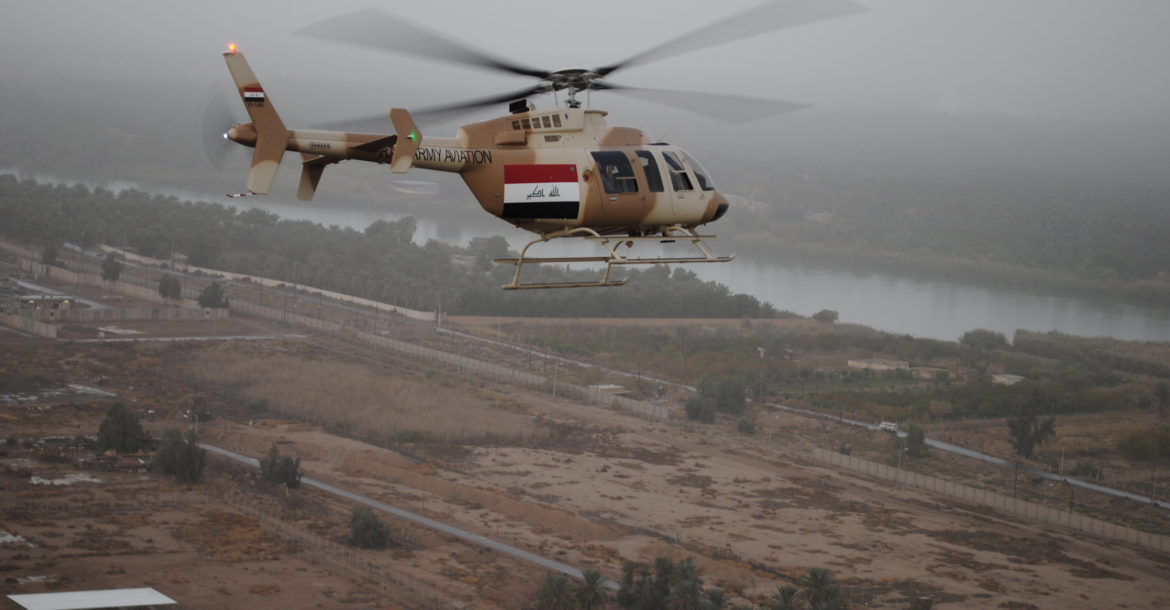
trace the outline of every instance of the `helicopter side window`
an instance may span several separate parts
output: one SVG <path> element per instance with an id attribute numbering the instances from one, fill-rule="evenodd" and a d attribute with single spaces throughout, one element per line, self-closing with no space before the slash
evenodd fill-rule
<path id="1" fill-rule="evenodd" d="M 658 165 L 650 151 L 640 150 L 636 152 L 641 163 L 647 182 L 648 189 L 652 192 L 664 192 L 664 187 Z"/>
<path id="2" fill-rule="evenodd" d="M 680 159 L 674 152 L 664 151 L 663 155 L 668 167 L 670 175 L 672 188 L 675 192 L 693 190 L 693 186 L 685 167 Z"/>
<path id="3" fill-rule="evenodd" d="M 618 151 L 597 151 L 592 153 L 597 165 L 601 181 L 605 192 L 613 194 L 620 193 L 636 193 L 638 189 L 632 165 L 624 152 Z"/>
<path id="4" fill-rule="evenodd" d="M 690 164 L 700 185 L 700 188 L 704 191 L 711 191 L 715 189 L 706 171 L 698 162 L 695 158 L 684 151 L 680 151 Z"/>

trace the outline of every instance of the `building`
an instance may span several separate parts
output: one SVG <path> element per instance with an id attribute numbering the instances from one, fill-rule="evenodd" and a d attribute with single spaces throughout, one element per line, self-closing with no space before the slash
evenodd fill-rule
<path id="1" fill-rule="evenodd" d="M 140 588 L 100 590 L 8 595 L 8 600 L 14 607 L 29 610 L 80 610 L 110 608 L 161 608 L 178 605 L 176 601 L 150 587 Z"/>
<path id="2" fill-rule="evenodd" d="M 1005 374 L 995 374 L 991 375 L 992 382 L 999 385 L 1007 385 L 1009 386 L 1014 385 L 1025 379 L 1025 377 L 1019 375 L 1003 373 Z"/>
<path id="3" fill-rule="evenodd" d="M 885 359 L 861 359 L 857 360 L 850 360 L 846 363 L 850 368 L 865 369 L 879 371 L 909 370 L 909 363 L 905 361 Z"/>

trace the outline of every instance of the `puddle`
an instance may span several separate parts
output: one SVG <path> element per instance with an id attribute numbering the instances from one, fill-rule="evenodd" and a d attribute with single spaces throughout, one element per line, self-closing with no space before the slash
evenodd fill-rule
<path id="1" fill-rule="evenodd" d="M 74 473 L 55 479 L 47 479 L 36 476 L 30 477 L 30 483 L 37 485 L 50 485 L 54 486 L 65 485 L 70 485 L 81 482 L 94 483 L 101 483 L 102 480 L 86 473 Z"/>

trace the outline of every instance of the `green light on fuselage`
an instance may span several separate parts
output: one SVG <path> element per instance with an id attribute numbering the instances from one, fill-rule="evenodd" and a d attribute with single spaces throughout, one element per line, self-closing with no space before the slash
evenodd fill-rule
<path id="1" fill-rule="evenodd" d="M 409 135 L 408 138 L 412 141 L 416 141 L 418 140 L 418 136 L 417 132 L 412 131 Z"/>

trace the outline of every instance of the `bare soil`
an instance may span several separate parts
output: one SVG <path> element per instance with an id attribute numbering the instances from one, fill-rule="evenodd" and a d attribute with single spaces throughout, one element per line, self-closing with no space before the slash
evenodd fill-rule
<path id="1" fill-rule="evenodd" d="M 115 399 L 156 415 L 146 425 L 154 435 L 189 424 L 182 416 L 194 404 L 214 404 L 213 419 L 202 424 L 202 440 L 259 458 L 273 446 L 299 457 L 306 475 L 573 565 L 596 568 L 616 580 L 624 561 L 652 562 L 655 557 L 694 558 L 709 585 L 722 586 L 739 602 L 763 603 L 779 585 L 794 583 L 812 567 L 829 567 L 855 606 L 901 608 L 920 595 L 933 598 L 936 607 L 973 608 L 1170 608 L 1170 557 L 1034 526 L 973 506 L 844 474 L 790 456 L 832 437 L 880 447 L 884 436 L 836 429 L 821 421 L 775 412 L 753 442 L 731 433 L 636 419 L 604 407 L 590 406 L 397 360 L 390 362 L 326 336 L 308 340 L 202 344 L 113 344 L 13 341 L 0 350 L 0 387 L 16 389 L 0 395 L 0 440 L 0 465 L 0 573 L 3 594 L 151 585 L 187 606 L 275 608 L 524 607 L 546 574 L 542 569 L 389 517 L 399 546 L 385 551 L 343 551 L 351 505 L 309 487 L 286 492 L 261 483 L 253 470 L 212 456 L 203 483 L 185 487 L 145 470 L 137 457 L 95 457 L 73 438 L 94 434 L 105 409 Z M 467 444 L 438 441 L 377 446 L 280 415 L 279 411 L 249 412 L 245 405 L 255 399 L 245 382 L 218 386 L 185 370 L 186 364 L 228 353 L 287 368 L 291 358 L 307 362 L 320 358 L 367 367 L 379 375 L 408 377 L 468 396 L 467 403 L 518 414 L 548 433 L 498 434 Z M 81 384 L 114 394 L 113 398 L 80 392 L 28 397 L 67 384 Z M 57 485 L 39 483 L 81 474 L 95 478 Z"/>

